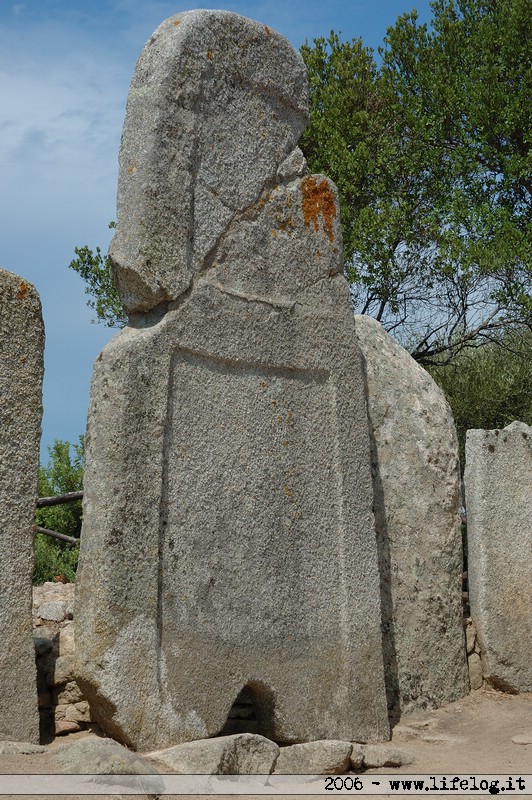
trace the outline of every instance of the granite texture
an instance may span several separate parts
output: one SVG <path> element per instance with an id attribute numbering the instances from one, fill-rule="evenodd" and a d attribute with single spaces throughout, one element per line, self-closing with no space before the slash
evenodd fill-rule
<path id="1" fill-rule="evenodd" d="M 427 372 L 370 316 L 355 316 L 357 335 L 364 356 L 370 426 L 372 434 L 372 467 L 375 499 L 374 504 L 380 556 L 384 646 L 388 699 L 392 718 L 419 709 L 437 707 L 463 697 L 469 690 L 462 612 L 462 546 L 459 511 L 460 501 L 460 480 L 457 437 L 451 412 L 442 392 Z"/>
<path id="2" fill-rule="evenodd" d="M 32 614 L 33 528 L 37 486 L 41 427 L 44 332 L 39 298 L 34 287 L 22 277 L 0 269 L 0 529 L 1 547 L 0 570 L 0 634 L 2 645 L 0 652 L 0 738 L 38 743 L 39 735 L 35 658 L 32 636 Z"/>
<path id="3" fill-rule="evenodd" d="M 133 81 L 128 120 L 142 80 L 168 109 L 170 129 L 180 131 L 192 112 L 198 126 L 236 130 L 233 113 L 243 93 L 254 112 L 243 126 L 249 139 L 260 141 L 261 157 L 231 140 L 215 139 L 211 163 L 199 145 L 197 160 L 183 161 L 184 176 L 174 183 L 188 190 L 164 198 L 167 211 L 179 219 L 151 264 L 155 271 L 150 279 L 137 256 L 159 241 L 160 196 L 125 199 L 129 150 L 138 136 L 127 119 L 122 146 L 118 230 L 112 257 L 126 265 L 117 284 L 131 315 L 130 324 L 109 343 L 95 363 L 88 422 L 83 529 L 77 592 L 76 675 L 96 719 L 110 733 L 139 749 L 158 749 L 220 733 L 241 690 L 245 687 L 256 708 L 258 733 L 283 743 L 320 739 L 381 740 L 389 738 L 382 656 L 378 559 L 373 521 L 369 439 L 361 362 L 342 264 L 342 248 L 336 189 L 324 176 L 310 176 L 296 144 L 306 117 L 306 85 L 303 64 L 284 39 L 262 25 L 225 12 L 204 11 L 178 16 L 160 26 L 154 41 L 164 58 L 148 42 Z M 232 214 L 212 217 L 213 239 L 202 245 L 202 225 L 211 220 L 206 205 L 186 199 L 206 190 L 207 180 L 197 168 L 205 157 L 218 176 L 212 184 Z M 155 171 L 152 147 L 182 148 L 179 135 L 167 140 L 164 124 L 136 167 L 138 175 L 166 172 L 164 160 Z M 198 107 L 195 74 L 181 65 L 196 64 L 199 51 L 213 68 Z M 210 80 L 227 92 L 222 107 L 212 95 Z M 121 218 L 119 210 L 138 206 L 141 217 Z M 165 289 L 137 293 L 141 282 Z M 181 255 L 185 238 L 193 253 L 188 261 Z M 239 151 L 237 171 L 220 167 L 234 159 Z"/>
<path id="4" fill-rule="evenodd" d="M 471 430 L 467 432 L 465 481 L 468 524 L 468 565 L 470 606 L 480 646 L 483 678 L 497 689 L 513 692 L 527 692 L 532 690 L 532 428 L 520 422 L 514 422 L 502 430 Z"/>
<path id="5" fill-rule="evenodd" d="M 285 38 L 261 24 L 226 11 L 192 11 L 179 14 L 164 21 L 147 42 L 138 61 L 128 97 L 121 149 L 118 195 L 118 226 L 110 251 L 123 304 L 127 311 L 149 311 L 159 304 L 177 299 L 191 284 L 192 278 L 202 269 L 236 214 L 243 212 L 256 202 L 277 168 L 294 149 L 307 121 L 307 74 L 302 59 Z"/>

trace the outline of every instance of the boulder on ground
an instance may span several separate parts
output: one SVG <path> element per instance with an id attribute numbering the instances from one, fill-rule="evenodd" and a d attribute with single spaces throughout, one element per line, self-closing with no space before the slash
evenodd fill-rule
<path id="1" fill-rule="evenodd" d="M 262 736 L 244 733 L 191 742 L 147 754 L 149 758 L 162 762 L 174 772 L 180 774 L 226 775 L 231 774 L 271 774 L 279 755 L 278 745 Z"/>
<path id="2" fill-rule="evenodd" d="M 274 770 L 275 774 L 302 774 L 306 775 L 333 774 L 342 774 L 350 767 L 350 758 L 353 748 L 352 742 L 332 740 L 322 740 L 282 747 Z"/>

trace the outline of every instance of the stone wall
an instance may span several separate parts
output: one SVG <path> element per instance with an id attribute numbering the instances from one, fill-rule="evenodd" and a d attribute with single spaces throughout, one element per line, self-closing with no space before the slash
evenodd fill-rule
<path id="1" fill-rule="evenodd" d="M 68 584 L 48 582 L 33 589 L 33 638 L 35 649 L 41 734 L 41 740 L 46 741 L 54 736 L 82 730 L 91 722 L 89 706 L 84 699 L 81 691 L 74 679 L 73 671 L 75 648 L 73 618 L 75 584 Z"/>

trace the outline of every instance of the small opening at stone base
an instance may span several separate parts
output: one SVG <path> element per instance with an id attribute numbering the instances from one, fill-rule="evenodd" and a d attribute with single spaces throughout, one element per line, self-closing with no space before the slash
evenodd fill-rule
<path id="1" fill-rule="evenodd" d="M 271 692 L 264 684 L 257 682 L 250 682 L 243 687 L 235 699 L 229 711 L 227 720 L 223 728 L 218 735 L 223 736 L 246 733 L 260 734 L 269 738 L 272 730 L 273 714 L 273 701 Z"/>
<path id="2" fill-rule="evenodd" d="M 258 727 L 259 725 L 256 706 L 252 690 L 246 685 L 238 694 L 229 712 L 227 720 L 222 730 L 220 731 L 219 736 L 224 736 L 242 733 L 258 733 Z"/>

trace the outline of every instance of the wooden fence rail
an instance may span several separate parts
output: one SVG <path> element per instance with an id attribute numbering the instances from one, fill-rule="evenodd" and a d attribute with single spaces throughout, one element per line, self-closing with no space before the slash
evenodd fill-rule
<path id="1" fill-rule="evenodd" d="M 37 508 L 49 507 L 75 501 L 82 500 L 83 496 L 83 491 L 71 492 L 59 495 L 49 497 L 45 497 L 37 499 L 36 504 Z M 50 529 L 35 525 L 34 529 L 36 533 L 41 533 L 50 537 L 66 542 L 72 546 L 79 545 L 79 538 L 69 536 Z"/>
<path id="2" fill-rule="evenodd" d="M 83 496 L 83 492 L 81 490 L 76 492 L 71 492 L 59 495 L 48 497 L 39 498 L 36 503 L 37 508 L 48 507 L 75 501 L 82 500 Z"/>

